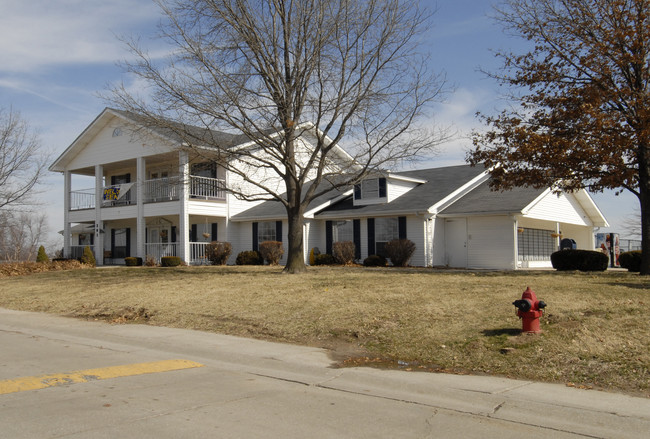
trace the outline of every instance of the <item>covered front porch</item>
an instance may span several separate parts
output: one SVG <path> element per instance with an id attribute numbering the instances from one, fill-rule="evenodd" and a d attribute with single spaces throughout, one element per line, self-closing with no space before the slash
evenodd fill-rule
<path id="1" fill-rule="evenodd" d="M 143 236 L 139 237 L 137 219 L 115 220 L 105 221 L 95 234 L 95 223 L 83 223 L 75 225 L 71 229 L 72 234 L 68 258 L 80 258 L 85 247 L 89 246 L 96 256 L 98 265 L 124 265 L 126 257 L 132 256 L 142 258 L 143 263 L 152 263 L 159 264 L 162 257 L 167 256 L 178 256 L 191 265 L 201 265 L 209 263 L 206 257 L 206 246 L 211 242 L 219 239 L 220 230 L 225 232 L 226 219 L 219 217 L 211 217 L 190 215 L 187 239 L 180 235 L 179 216 L 167 216 L 149 217 L 145 219 Z"/>

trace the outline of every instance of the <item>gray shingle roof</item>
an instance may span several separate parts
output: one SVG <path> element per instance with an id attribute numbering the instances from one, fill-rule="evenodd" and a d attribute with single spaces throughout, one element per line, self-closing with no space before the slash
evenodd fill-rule
<path id="1" fill-rule="evenodd" d="M 266 201 L 255 206 L 245 211 L 233 216 L 230 220 L 237 221 L 243 221 L 261 219 L 282 219 L 287 217 L 286 209 L 283 204 L 277 201 Z M 314 199 L 309 205 L 307 210 L 309 210 L 325 204 L 341 196 L 346 191 L 343 189 L 333 189 Z M 322 183 L 323 187 L 326 187 L 327 182 Z M 305 186 L 305 190 L 309 187 L 309 183 Z M 281 196 L 286 197 L 286 193 Z"/>
<path id="2" fill-rule="evenodd" d="M 519 213 L 527 206 L 544 192 L 546 188 L 537 189 L 530 187 L 516 187 L 511 190 L 503 191 L 492 191 L 489 187 L 489 180 L 488 180 L 442 211 L 441 214 L 458 215 L 496 214 Z"/>
<path id="3" fill-rule="evenodd" d="M 484 172 L 484 167 L 472 167 L 468 165 L 455 166 L 398 172 L 397 175 L 425 180 L 427 182 L 417 186 L 393 201 L 384 204 L 363 206 L 353 206 L 353 201 L 351 197 L 325 209 L 318 214 L 326 217 L 328 213 L 339 215 L 346 212 L 354 216 L 387 215 L 398 213 L 411 212 L 415 213 L 425 211 L 442 200 L 448 195 Z"/>

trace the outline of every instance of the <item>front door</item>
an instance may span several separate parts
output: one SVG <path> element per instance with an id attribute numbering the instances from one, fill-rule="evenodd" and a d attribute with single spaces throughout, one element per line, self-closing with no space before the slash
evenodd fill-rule
<path id="1" fill-rule="evenodd" d="M 445 224 L 446 261 L 449 267 L 460 268 L 467 268 L 467 223 L 465 218 L 455 218 L 453 219 L 446 219 Z"/>

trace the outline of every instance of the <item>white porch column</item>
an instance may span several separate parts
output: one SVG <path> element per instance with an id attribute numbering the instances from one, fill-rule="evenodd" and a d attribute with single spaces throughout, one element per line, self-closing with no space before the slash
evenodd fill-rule
<path id="1" fill-rule="evenodd" d="M 179 242 L 179 255 L 182 260 L 189 264 L 191 261 L 189 238 L 189 212 L 188 208 L 189 188 L 189 161 L 187 151 L 179 151 L 179 175 L 180 179 L 179 210 L 179 230 L 177 235 L 177 239 Z"/>
<path id="2" fill-rule="evenodd" d="M 137 183 L 136 187 L 137 197 L 137 214 L 136 237 L 136 256 L 142 258 L 144 262 L 146 255 L 146 223 L 144 215 L 144 203 L 146 172 L 145 159 L 142 157 L 138 157 L 136 163 L 136 179 Z"/>
<path id="3" fill-rule="evenodd" d="M 71 258 L 71 227 L 69 217 L 70 219 L 71 197 L 71 173 L 67 169 L 64 173 L 64 229 L 63 233 L 64 237 L 64 241 L 63 258 Z"/>
<path id="4" fill-rule="evenodd" d="M 103 251 L 104 253 L 104 236 L 103 223 L 101 213 L 101 209 L 103 201 L 103 189 L 104 184 L 103 175 L 103 165 L 95 165 L 95 230 L 94 247 L 97 266 L 104 265 Z"/>

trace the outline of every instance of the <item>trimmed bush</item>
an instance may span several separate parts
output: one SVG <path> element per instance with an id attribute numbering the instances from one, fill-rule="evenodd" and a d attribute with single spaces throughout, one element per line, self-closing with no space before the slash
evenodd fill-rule
<path id="1" fill-rule="evenodd" d="M 252 250 L 250 251 L 243 251 L 238 254 L 236 260 L 236 265 L 262 265 L 264 262 L 264 260 L 257 251 Z"/>
<path id="2" fill-rule="evenodd" d="M 260 256 L 270 265 L 278 265 L 278 264 L 284 253 L 282 242 L 276 241 L 267 241 L 260 243 L 259 250 Z"/>
<path id="3" fill-rule="evenodd" d="M 609 264 L 609 259 L 607 255 L 599 251 L 579 250 L 561 250 L 551 254 L 552 267 L 559 271 L 577 270 L 584 271 L 605 271 Z"/>
<path id="4" fill-rule="evenodd" d="M 206 258 L 210 261 L 212 265 L 225 265 L 228 259 L 232 253 L 232 245 L 228 242 L 213 241 L 206 246 Z"/>
<path id="5" fill-rule="evenodd" d="M 332 245 L 332 249 L 333 257 L 339 264 L 348 265 L 354 262 L 356 253 L 356 249 L 353 241 L 343 241 L 341 242 L 334 242 Z"/>
<path id="6" fill-rule="evenodd" d="M 36 258 L 36 262 L 41 263 L 49 263 L 50 261 L 49 257 L 48 256 L 45 251 L 44 246 L 41 245 L 38 250 L 38 253 Z"/>
<path id="7" fill-rule="evenodd" d="M 143 264 L 143 259 L 139 257 L 126 257 L 125 260 L 125 265 L 128 266 L 142 266 Z"/>
<path id="8" fill-rule="evenodd" d="M 146 255 L 144 263 L 145 266 L 150 267 L 156 267 L 158 264 L 156 258 L 150 255 Z"/>
<path id="9" fill-rule="evenodd" d="M 161 259 L 160 265 L 163 267 L 174 267 L 179 266 L 183 263 L 182 262 L 181 258 L 177 256 L 162 256 Z"/>
<path id="10" fill-rule="evenodd" d="M 363 265 L 366 267 L 385 267 L 387 264 L 386 258 L 380 255 L 370 255 L 363 261 Z"/>
<path id="11" fill-rule="evenodd" d="M 394 266 L 403 267 L 407 266 L 416 248 L 415 244 L 411 241 L 407 239 L 395 239 L 386 243 L 385 247 L 385 251 Z"/>
<path id="12" fill-rule="evenodd" d="M 641 260 L 642 255 L 642 251 L 636 250 L 637 251 L 622 252 L 619 256 L 619 262 L 622 268 L 626 268 L 630 272 L 640 272 Z"/>
<path id="13" fill-rule="evenodd" d="M 91 266 L 96 266 L 96 262 L 95 257 L 92 251 L 89 246 L 85 246 L 87 247 L 84 247 L 83 253 L 79 261 L 83 264 Z"/>
<path id="14" fill-rule="evenodd" d="M 329 254 L 320 254 L 314 257 L 314 265 L 332 265 L 336 263 L 335 257 Z"/>

